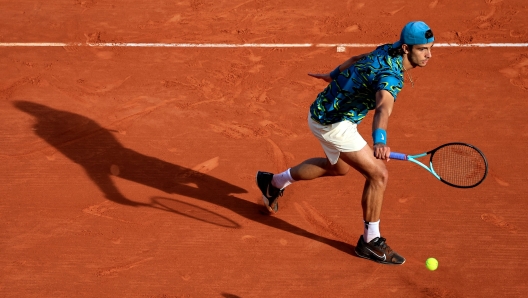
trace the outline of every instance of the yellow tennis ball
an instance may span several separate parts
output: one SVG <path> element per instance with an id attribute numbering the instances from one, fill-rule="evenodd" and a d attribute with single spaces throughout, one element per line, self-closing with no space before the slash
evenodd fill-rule
<path id="1" fill-rule="evenodd" d="M 438 267 L 438 261 L 434 258 L 428 258 L 425 263 L 427 268 L 428 269 L 432 271 L 436 270 Z"/>

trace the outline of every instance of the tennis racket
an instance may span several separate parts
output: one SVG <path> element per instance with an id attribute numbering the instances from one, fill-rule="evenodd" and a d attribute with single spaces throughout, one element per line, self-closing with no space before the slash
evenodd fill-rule
<path id="1" fill-rule="evenodd" d="M 395 152 L 390 152 L 390 158 L 398 160 L 406 160 L 417 164 L 428 171 L 439 180 L 451 186 L 461 188 L 469 188 L 476 187 L 487 177 L 488 167 L 487 161 L 484 155 L 479 149 L 472 145 L 464 143 L 447 143 L 427 152 L 415 155 L 411 155 Z M 429 155 L 429 167 L 416 159 Z"/>

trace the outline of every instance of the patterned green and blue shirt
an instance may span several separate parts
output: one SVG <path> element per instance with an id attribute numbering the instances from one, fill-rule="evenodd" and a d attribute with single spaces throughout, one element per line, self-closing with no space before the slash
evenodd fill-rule
<path id="1" fill-rule="evenodd" d="M 386 90 L 393 96 L 395 101 L 398 94 L 403 87 L 403 60 L 402 56 L 391 57 L 388 52 L 392 47 L 392 44 L 386 44 L 376 48 L 376 49 L 347 69 L 342 71 L 317 97 L 310 107 L 311 118 L 323 125 L 328 125 L 347 120 L 356 123 L 360 123 L 363 118 L 367 115 L 368 111 L 375 108 L 376 100 L 376 92 L 380 90 Z"/>

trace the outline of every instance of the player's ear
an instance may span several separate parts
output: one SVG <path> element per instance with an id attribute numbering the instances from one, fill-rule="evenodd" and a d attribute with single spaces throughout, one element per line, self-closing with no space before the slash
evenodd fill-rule
<path id="1" fill-rule="evenodd" d="M 404 53 L 407 54 L 410 52 L 409 46 L 407 44 L 403 44 L 402 47 Z"/>

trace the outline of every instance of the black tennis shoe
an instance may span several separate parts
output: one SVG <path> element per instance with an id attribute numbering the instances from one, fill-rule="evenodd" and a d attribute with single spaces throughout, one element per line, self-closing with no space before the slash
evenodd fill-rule
<path id="1" fill-rule="evenodd" d="M 272 184 L 273 174 L 268 172 L 264 172 L 258 171 L 256 177 L 256 181 L 257 185 L 261 191 L 264 204 L 269 211 L 273 213 L 278 212 L 278 197 L 283 195 L 283 189 L 276 188 Z"/>
<path id="2" fill-rule="evenodd" d="M 390 248 L 386 243 L 386 239 L 382 237 L 377 237 L 373 239 L 368 243 L 364 242 L 363 236 L 360 236 L 357 245 L 355 249 L 357 256 L 377 262 L 382 264 L 401 265 L 406 261 L 404 258 Z"/>

